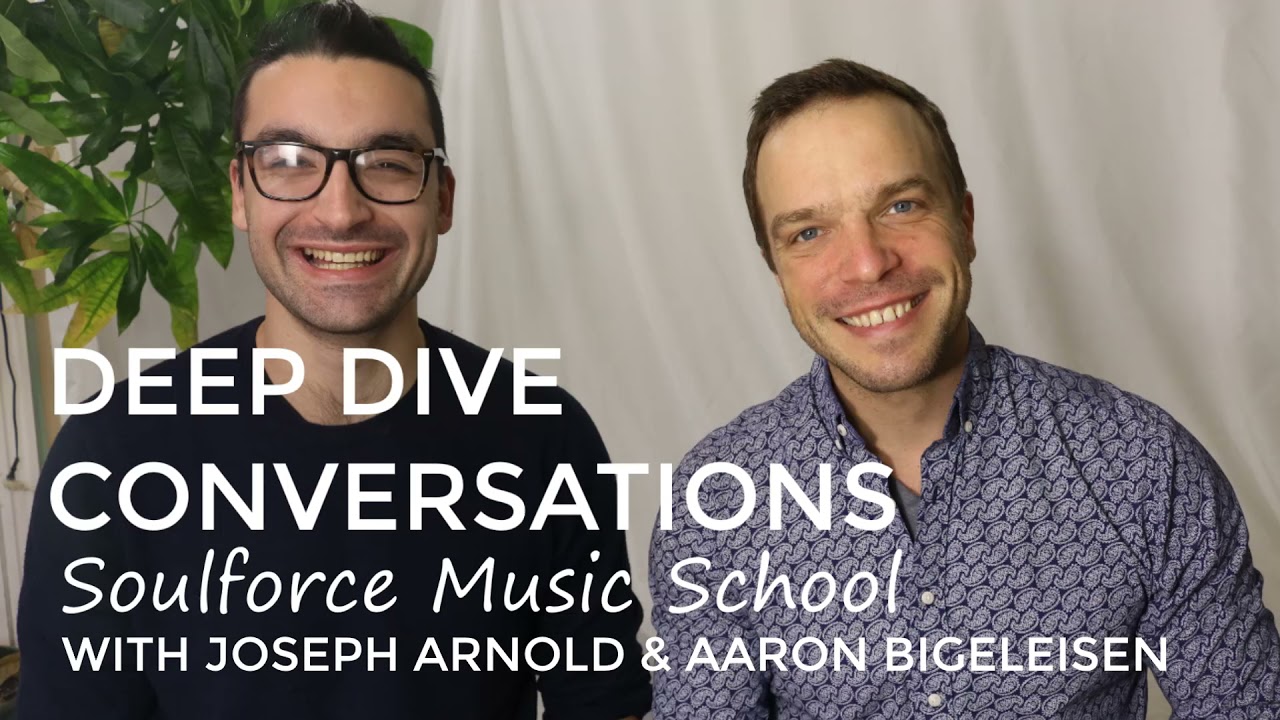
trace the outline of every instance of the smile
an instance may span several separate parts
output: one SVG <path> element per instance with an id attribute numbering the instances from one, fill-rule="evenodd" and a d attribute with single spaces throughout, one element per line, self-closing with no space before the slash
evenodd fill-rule
<path id="1" fill-rule="evenodd" d="M 351 270 L 370 266 L 378 263 L 386 256 L 387 251 L 383 249 L 347 253 L 309 248 L 303 248 L 302 252 L 304 256 L 311 265 L 320 269 L 333 270 Z"/>
<path id="2" fill-rule="evenodd" d="M 921 295 L 904 302 L 889 305 L 863 313 L 859 315 L 839 318 L 841 322 L 854 327 L 873 327 L 899 319 L 919 305 L 925 296 Z"/>

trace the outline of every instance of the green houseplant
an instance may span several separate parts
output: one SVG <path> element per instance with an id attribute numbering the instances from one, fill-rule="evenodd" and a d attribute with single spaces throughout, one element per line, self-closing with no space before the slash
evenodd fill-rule
<path id="1" fill-rule="evenodd" d="M 42 313 L 75 304 L 63 346 L 84 346 L 114 317 L 122 333 L 137 315 L 142 289 L 149 283 L 170 306 L 172 334 L 181 349 L 197 342 L 199 306 L 195 266 L 204 249 L 225 268 L 234 247 L 226 169 L 233 153 L 230 136 L 231 102 L 238 75 L 261 25 L 301 0 L 0 0 L 0 46 L 0 139 L 0 193 L 0 279 L 22 313 Z M 433 42 L 425 30 L 388 18 L 395 32 L 428 68 Z M 156 228 L 146 220 L 145 210 L 166 199 L 178 213 L 171 227 Z M 129 157 L 122 170 L 108 171 L 103 164 L 116 151 Z M 76 139 L 77 152 L 69 152 L 68 142 Z"/>

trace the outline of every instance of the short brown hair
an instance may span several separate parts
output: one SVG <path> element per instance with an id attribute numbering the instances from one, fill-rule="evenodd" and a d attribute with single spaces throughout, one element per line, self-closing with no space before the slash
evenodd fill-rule
<path id="1" fill-rule="evenodd" d="M 767 134 L 780 123 L 816 102 L 832 99 L 850 99 L 879 93 L 901 98 L 918 112 L 932 132 L 945 158 L 944 166 L 950 191 L 958 207 L 962 205 L 967 186 L 957 153 L 949 134 L 944 116 L 938 107 L 918 90 L 903 81 L 873 68 L 846 59 L 831 59 L 812 67 L 780 77 L 762 91 L 752 106 L 752 117 L 747 136 L 747 150 L 743 178 L 744 193 L 757 243 L 771 271 L 775 269 L 769 242 L 767 225 L 759 201 L 756 177 L 759 150 Z"/>

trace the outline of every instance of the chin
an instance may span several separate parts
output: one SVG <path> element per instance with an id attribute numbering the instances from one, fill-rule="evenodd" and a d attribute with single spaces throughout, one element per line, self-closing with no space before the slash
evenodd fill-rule
<path id="1" fill-rule="evenodd" d="M 829 363 L 857 385 L 870 392 L 879 393 L 897 392 L 918 386 L 926 382 L 936 374 L 941 359 L 937 344 L 916 342 L 909 346 L 883 352 L 873 352 L 823 353 Z"/>
<path id="2" fill-rule="evenodd" d="M 369 304 L 358 307 L 344 308 L 327 307 L 324 312 L 316 312 L 300 307 L 289 307 L 290 314 L 307 325 L 323 333 L 335 335 L 354 335 L 375 332 L 389 326 L 400 312 L 400 308 L 389 307 L 372 310 Z"/>
<path id="3" fill-rule="evenodd" d="M 890 393 L 904 391 L 918 386 L 924 383 L 932 374 L 930 369 L 921 367 L 884 369 L 868 372 L 863 369 L 854 367 L 842 367 L 841 370 L 856 384 L 869 392 L 876 393 Z"/>

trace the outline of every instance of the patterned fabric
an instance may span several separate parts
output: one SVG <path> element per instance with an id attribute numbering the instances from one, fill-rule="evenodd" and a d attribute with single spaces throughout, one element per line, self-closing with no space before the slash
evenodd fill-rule
<path id="1" fill-rule="evenodd" d="M 913 542 L 900 516 L 882 531 L 859 530 L 843 521 L 847 515 L 876 519 L 881 510 L 847 491 L 844 477 L 856 463 L 877 462 L 844 414 L 823 359 L 776 397 L 710 434 L 688 454 L 675 475 L 672 528 L 655 530 L 651 555 L 654 623 L 671 668 L 656 673 L 655 718 L 816 720 L 890 718 L 1144 718 L 1147 699 L 1143 672 L 1072 668 L 1088 661 L 1066 645 L 1066 671 L 1060 671 L 1058 639 L 1099 638 L 1090 651 L 1103 663 L 1102 638 L 1143 638 L 1155 652 L 1166 639 L 1165 672 L 1154 671 L 1178 718 L 1280 718 L 1280 648 L 1274 616 L 1261 603 L 1262 579 L 1252 564 L 1244 518 L 1228 481 L 1204 448 L 1162 409 L 1104 382 L 992 346 L 970 325 L 970 351 L 945 432 L 923 455 L 918 540 Z M 712 462 L 733 462 L 753 477 L 757 502 L 748 519 L 735 529 L 712 531 L 691 520 L 684 498 L 691 474 Z M 769 464 L 782 463 L 816 501 L 820 463 L 832 465 L 832 530 L 818 530 L 789 495 L 784 497 L 780 529 L 770 530 Z M 720 661 L 729 656 L 733 638 L 756 660 L 762 638 L 779 638 L 789 648 L 782 661 L 687 669 L 699 637 Z M 700 485 L 699 504 L 712 518 L 728 519 L 743 506 L 743 486 L 727 474 L 716 474 Z M 801 638 L 866 642 L 865 671 L 824 659 L 813 642 L 791 652 Z M 822 570 L 838 582 L 835 600 L 814 613 L 800 605 L 805 581 Z M 842 600 L 847 581 L 861 571 L 876 576 L 879 595 L 855 613 Z M 790 579 L 794 610 L 778 590 L 756 611 L 763 550 L 770 554 L 764 587 L 785 573 Z M 673 582 L 672 567 L 690 557 L 703 557 L 711 567 L 683 566 L 679 577 L 707 589 L 711 598 L 697 610 L 680 614 L 669 611 L 699 601 L 699 592 Z M 907 638 L 915 648 L 912 670 L 889 670 L 886 638 Z M 1053 665 L 1052 671 L 984 671 L 971 668 L 1001 663 L 1001 640 L 1009 645 L 1006 662 L 1014 666 Z M 726 584 L 725 606 L 747 601 L 744 609 L 724 613 L 715 606 L 720 585 L 734 569 L 746 575 Z M 997 637 L 984 660 L 971 659 L 971 639 Z M 944 636 L 959 639 L 936 656 L 957 671 L 934 668 L 933 645 Z M 888 496 L 887 479 L 867 473 L 859 484 Z M 1029 638 L 1054 638 L 1036 659 L 1029 663 Z M 855 608 L 870 597 L 865 577 L 850 594 Z M 900 558 L 891 613 L 888 587 L 896 551 Z M 828 583 L 815 580 L 812 601 L 823 600 Z M 920 640 L 927 642 L 928 668 L 919 670 Z M 1115 664 L 1134 665 L 1133 654 Z"/>

